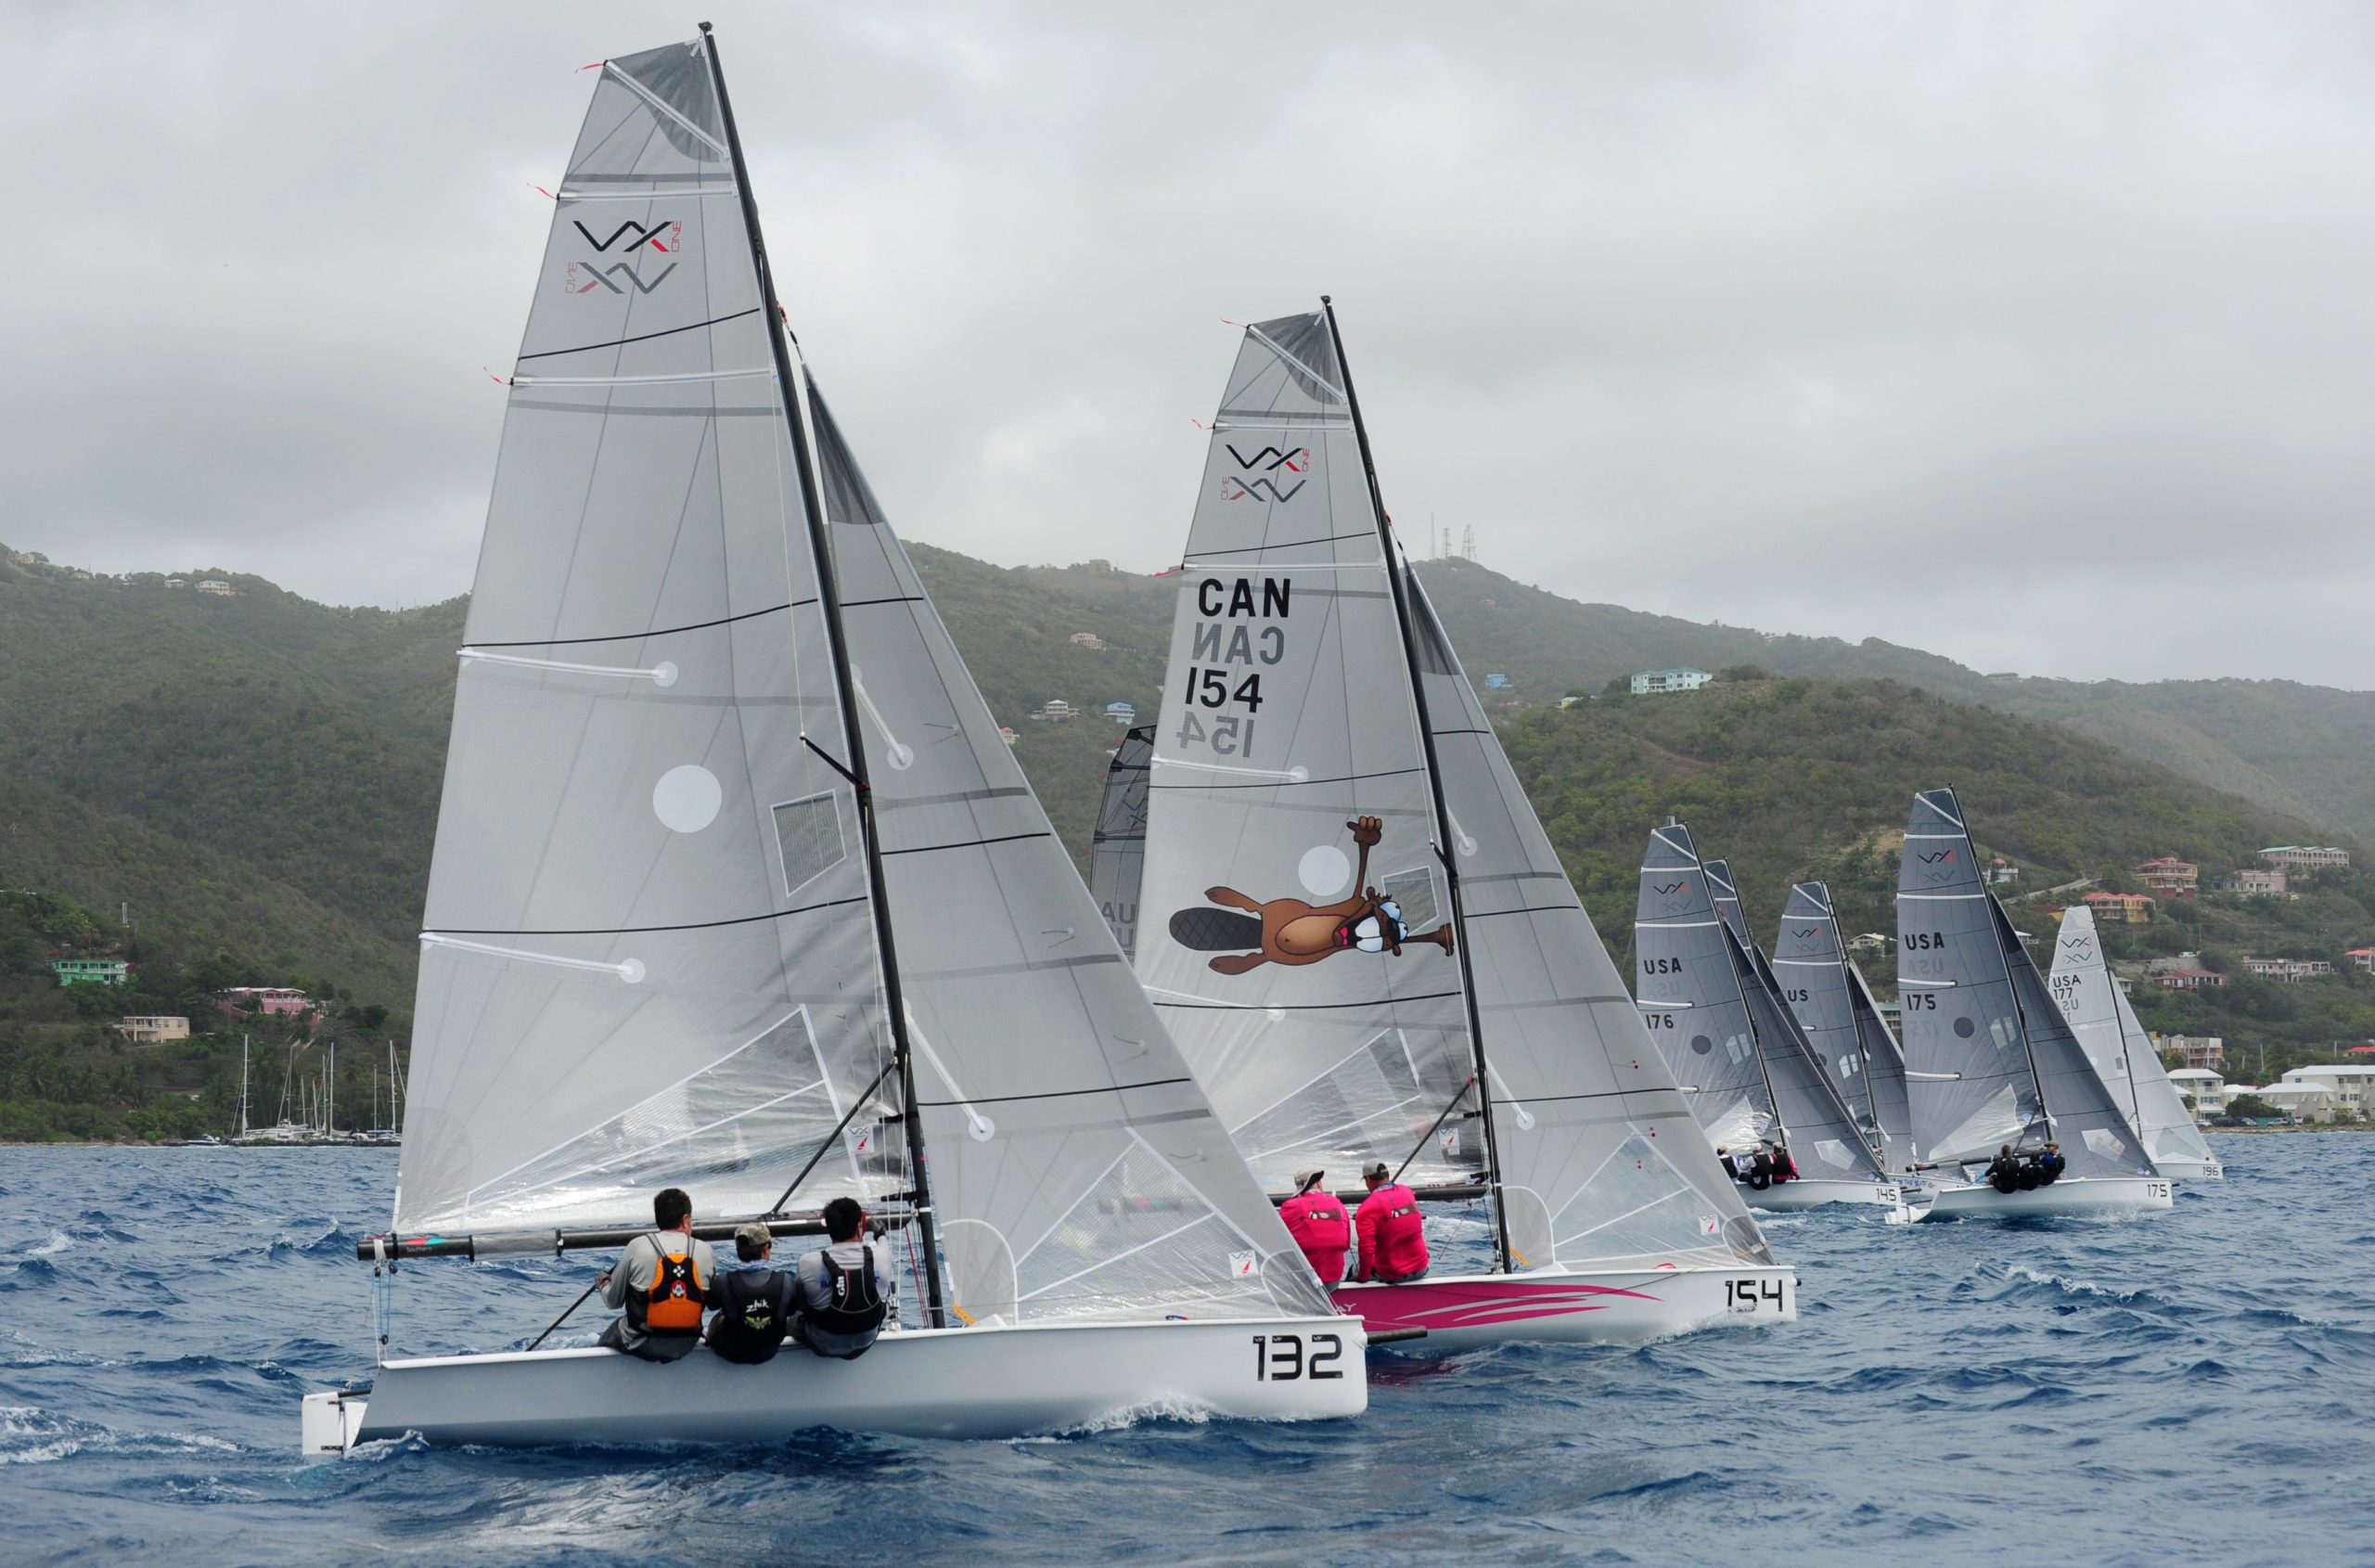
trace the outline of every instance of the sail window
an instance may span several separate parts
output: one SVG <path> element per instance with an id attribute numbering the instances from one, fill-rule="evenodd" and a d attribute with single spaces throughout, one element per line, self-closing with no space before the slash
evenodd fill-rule
<path id="1" fill-rule="evenodd" d="M 775 805 L 773 812 L 787 898 L 795 895 L 800 889 L 845 858 L 846 845 L 837 797 L 829 791 Z"/>
<path id="2" fill-rule="evenodd" d="M 1400 907 L 1404 926 L 1413 932 L 1420 932 L 1441 924 L 1443 901 L 1439 896 L 1433 868 L 1422 867 L 1388 875 L 1382 880 L 1381 892 Z"/>

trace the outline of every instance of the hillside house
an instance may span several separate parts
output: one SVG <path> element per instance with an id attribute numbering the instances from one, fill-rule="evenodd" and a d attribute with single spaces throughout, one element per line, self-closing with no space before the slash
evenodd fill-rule
<path id="1" fill-rule="evenodd" d="M 1001 726 L 998 732 L 1004 742 L 1011 748 L 1018 744 L 1019 739 L 1019 733 L 1010 726 Z"/>
<path id="2" fill-rule="evenodd" d="M 1085 630 L 1070 634 L 1068 640 L 1071 644 L 1091 650 L 1102 650 L 1108 646 L 1098 635 Z"/>
<path id="3" fill-rule="evenodd" d="M 1512 684 L 1509 676 L 1505 673 L 1488 673 L 1484 678 L 1485 688 L 1490 690 L 1508 689 Z"/>
<path id="4" fill-rule="evenodd" d="M 290 987 L 235 987 L 215 993 L 217 1006 L 220 1010 L 237 1012 L 253 1011 L 268 1015 L 299 1016 L 313 1009 L 314 1004 L 303 990 Z M 257 1004 L 252 1009 L 244 1005 L 250 998 Z"/>
<path id="5" fill-rule="evenodd" d="M 54 960 L 50 966 L 60 987 L 84 983 L 101 983 L 121 986 L 128 983 L 129 962 L 123 959 L 71 958 Z"/>
<path id="6" fill-rule="evenodd" d="M 2003 885 L 2016 881 L 2020 875 L 2020 869 L 2002 855 L 1993 856 L 1988 870 L 1988 882 L 1992 885 Z"/>
<path id="7" fill-rule="evenodd" d="M 2149 924 L 2152 919 L 2156 902 L 2151 896 L 2140 893 L 2124 893 L 2099 890 L 2085 893 L 2082 900 L 2098 917 L 2118 920 L 2129 924 Z"/>
<path id="8" fill-rule="evenodd" d="M 2364 1116 L 2370 1106 L 2375 1106 L 2375 1064 L 2356 1063 L 2342 1065 L 2312 1065 L 2288 1070 L 2282 1077 L 2285 1084 L 2311 1085 L 2325 1088 L 2330 1094 L 2335 1113 L 2347 1117 Z"/>
<path id="9" fill-rule="evenodd" d="M 2249 896 L 2281 896 L 2288 892 L 2287 873 L 2279 868 L 2245 868 L 2239 870 L 2226 884 L 2227 889 Z"/>
<path id="10" fill-rule="evenodd" d="M 2375 947 L 2362 947 L 2346 951 L 2345 957 L 2352 965 L 2364 971 L 2375 972 Z"/>
<path id="11" fill-rule="evenodd" d="M 2183 991 L 2224 988 L 2228 983 L 2228 977 L 2224 974 L 2199 968 L 2178 968 L 2161 971 L 2153 977 L 2155 984 L 2162 989 Z"/>
<path id="12" fill-rule="evenodd" d="M 2338 847 L 2289 845 L 2266 848 L 2260 852 L 2260 857 L 2272 866 L 2300 868 L 2348 868 L 2349 853 Z"/>
<path id="13" fill-rule="evenodd" d="M 1065 699 L 1048 699 L 1041 709 L 1033 712 L 1027 716 L 1032 720 L 1045 722 L 1066 722 L 1077 716 L 1077 713 Z"/>
<path id="14" fill-rule="evenodd" d="M 186 580 L 180 577 L 168 577 L 163 580 L 163 586 L 169 589 L 179 589 L 186 586 Z"/>
<path id="15" fill-rule="evenodd" d="M 2187 1067 L 2201 1069 L 2217 1069 L 2223 1066 L 2223 1038 L 2214 1036 L 2192 1036 L 2173 1035 L 2154 1037 L 2155 1048 L 2163 1051 L 2182 1050 Z"/>
<path id="16" fill-rule="evenodd" d="M 2336 1107 L 2333 1090 L 2320 1083 L 2286 1081 L 2250 1091 L 2280 1112 L 2306 1123 L 2330 1124 L 2335 1119 Z"/>
<path id="17" fill-rule="evenodd" d="M 2326 960 L 2247 956 L 2242 959 L 2245 969 L 2255 976 L 2288 983 L 2308 979 L 2330 976 L 2336 973 L 2334 965 Z"/>
<path id="18" fill-rule="evenodd" d="M 1714 678 L 1711 673 L 1695 669 L 1678 668 L 1637 673 L 1631 675 L 1629 682 L 1630 693 L 1639 695 L 1697 690 Z"/>
<path id="19" fill-rule="evenodd" d="M 1885 933 L 1874 932 L 1863 933 L 1853 938 L 1846 945 L 1850 952 L 1886 954 L 1894 945 L 1894 938 Z"/>
<path id="20" fill-rule="evenodd" d="M 1126 701 L 1116 701 L 1107 704 L 1105 711 L 1106 716 L 1113 722 L 1126 727 L 1134 724 L 1136 716 L 1135 705 Z"/>
<path id="21" fill-rule="evenodd" d="M 2189 1067 L 2169 1071 L 2168 1079 L 2180 1094 L 2192 1099 L 2195 1121 L 2200 1122 L 2224 1112 L 2229 1096 L 2223 1077 L 2217 1072 Z"/>
<path id="22" fill-rule="evenodd" d="M 197 592 L 218 597 L 234 597 L 235 591 L 227 581 L 216 579 L 199 580 L 197 585 Z"/>
<path id="23" fill-rule="evenodd" d="M 2200 868 L 2197 864 L 2183 861 L 2171 856 L 2163 856 L 2134 866 L 2132 871 L 2137 880 L 2148 887 L 2183 896 L 2193 896 L 2198 891 Z"/>
<path id="24" fill-rule="evenodd" d="M 135 1044 L 152 1044 L 187 1038 L 191 1032 L 189 1020 L 186 1016 L 166 1015 L 129 1015 L 120 1019 L 114 1028 Z"/>

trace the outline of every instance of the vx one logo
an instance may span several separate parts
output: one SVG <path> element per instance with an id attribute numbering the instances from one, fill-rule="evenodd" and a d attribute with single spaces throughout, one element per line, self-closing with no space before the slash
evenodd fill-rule
<path id="1" fill-rule="evenodd" d="M 1687 891 L 1689 883 L 1686 880 L 1666 884 L 1652 884 L 1652 890 L 1662 895 L 1671 896 Z"/>
<path id="2" fill-rule="evenodd" d="M 599 270 L 589 263 L 571 262 L 567 270 L 565 287 L 572 294 L 586 294 L 600 287 L 615 294 L 623 294 L 630 286 L 639 294 L 648 295 L 676 271 L 677 263 L 673 262 L 657 275 L 648 280 L 637 275 L 632 263 L 621 261 Z"/>
<path id="3" fill-rule="evenodd" d="M 572 225 L 597 252 L 607 252 L 623 239 L 629 239 L 621 254 L 630 254 L 648 246 L 660 253 L 672 253 L 681 243 L 681 223 L 665 222 L 648 225 L 630 220 L 623 223 L 606 238 L 598 238 L 581 222 L 574 221 Z"/>
<path id="4" fill-rule="evenodd" d="M 1818 927 L 1812 928 L 1793 928 L 1791 934 L 1801 940 L 1812 940 L 1817 938 L 1820 935 L 1822 928 Z"/>
<path id="5" fill-rule="evenodd" d="M 1226 477 L 1223 482 L 1221 494 L 1225 501 L 1235 501 L 1265 495 L 1276 504 L 1289 501 L 1307 484 L 1308 480 L 1298 480 L 1291 485 L 1281 489 L 1277 482 L 1268 477 L 1258 478 L 1248 483 L 1232 477 Z"/>
<path id="6" fill-rule="evenodd" d="M 1266 445 L 1250 457 L 1242 453 L 1232 443 L 1226 443 L 1226 449 L 1241 469 L 1250 470 L 1262 464 L 1265 472 L 1272 472 L 1282 467 L 1292 472 L 1301 473 L 1306 470 L 1310 461 L 1307 446 L 1290 450 Z"/>
<path id="7" fill-rule="evenodd" d="M 1952 862 L 1955 858 L 1957 852 L 1951 848 L 1945 851 L 1931 853 L 1925 852 L 1918 852 L 1919 859 L 1925 864 L 1936 864 L 1942 862 Z"/>
<path id="8" fill-rule="evenodd" d="M 583 295 L 600 289 L 623 295 L 632 289 L 636 294 L 648 295 L 672 275 L 679 264 L 672 259 L 658 274 L 647 279 L 636 272 L 641 251 L 672 256 L 681 249 L 682 223 L 665 221 L 648 224 L 628 219 L 605 237 L 598 237 L 581 221 L 572 221 L 572 225 L 597 254 L 615 253 L 623 259 L 600 266 L 590 261 L 571 261 L 567 267 L 563 285 L 569 293 Z"/>

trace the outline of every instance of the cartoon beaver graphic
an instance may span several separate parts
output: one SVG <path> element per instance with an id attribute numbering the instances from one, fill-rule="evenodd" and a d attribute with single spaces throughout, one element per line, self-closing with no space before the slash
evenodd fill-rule
<path id="1" fill-rule="evenodd" d="M 1448 923 L 1417 937 L 1407 932 L 1397 902 L 1365 882 L 1369 852 L 1383 837 L 1380 817 L 1364 816 L 1346 824 L 1360 850 L 1354 876 L 1355 895 L 1330 905 L 1316 906 L 1291 896 L 1262 902 L 1228 887 L 1206 889 L 1206 898 L 1235 914 L 1209 908 L 1182 909 L 1169 919 L 1172 938 L 1191 950 L 1226 953 L 1210 960 L 1209 968 L 1221 974 L 1239 975 L 1264 964 L 1305 965 L 1348 951 L 1401 955 L 1405 942 L 1435 944 L 1447 955 L 1454 950 L 1454 932 Z M 1256 946 L 1255 952 L 1231 951 Z"/>

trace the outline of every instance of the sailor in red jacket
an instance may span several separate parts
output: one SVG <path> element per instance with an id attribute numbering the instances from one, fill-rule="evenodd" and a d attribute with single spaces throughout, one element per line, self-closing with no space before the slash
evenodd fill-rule
<path id="1" fill-rule="evenodd" d="M 1288 1230 L 1325 1286 L 1333 1287 L 1342 1280 L 1353 1239 L 1352 1221 L 1342 1201 L 1320 1188 L 1325 1172 L 1316 1167 L 1295 1174 L 1296 1195 L 1281 1205 L 1279 1212 Z"/>
<path id="2" fill-rule="evenodd" d="M 1399 1284 L 1421 1278 L 1431 1263 L 1416 1197 L 1409 1188 L 1393 1180 L 1393 1173 L 1383 1162 L 1375 1162 L 1364 1169 L 1364 1180 L 1369 1191 L 1355 1214 L 1359 1255 L 1358 1280 Z"/>

